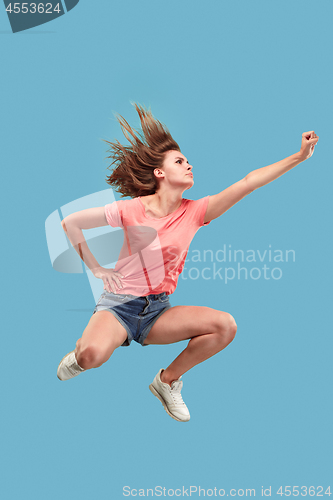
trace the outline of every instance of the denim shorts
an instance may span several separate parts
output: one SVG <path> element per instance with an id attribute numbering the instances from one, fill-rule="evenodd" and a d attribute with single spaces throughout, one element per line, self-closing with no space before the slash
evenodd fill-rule
<path id="1" fill-rule="evenodd" d="M 168 309 L 172 307 L 169 301 L 169 296 L 164 292 L 156 295 L 152 294 L 140 297 L 128 294 L 116 294 L 108 292 L 104 292 L 100 297 L 94 309 L 93 314 L 98 311 L 103 310 L 108 310 L 115 316 L 127 332 L 127 339 L 121 346 L 129 346 L 132 340 L 137 342 L 144 346 L 148 345 L 143 344 L 151 328 L 158 318 Z"/>

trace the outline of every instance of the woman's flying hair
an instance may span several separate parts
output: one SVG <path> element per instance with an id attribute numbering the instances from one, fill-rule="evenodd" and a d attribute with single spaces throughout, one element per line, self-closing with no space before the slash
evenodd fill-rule
<path id="1" fill-rule="evenodd" d="M 121 193 L 121 197 L 134 197 L 154 194 L 158 187 L 158 180 L 154 174 L 154 168 L 162 168 L 165 153 L 170 150 L 180 151 L 179 145 L 175 142 L 167 128 L 163 124 L 153 117 L 151 111 L 146 109 L 142 106 L 132 103 L 135 107 L 140 119 L 143 134 L 132 128 L 122 116 L 116 115 L 118 121 L 126 138 L 129 142 L 131 146 L 123 146 L 117 139 L 115 143 L 102 139 L 110 145 L 108 158 L 112 160 L 111 164 L 106 168 L 110 169 L 114 165 L 112 173 L 106 178 L 106 182 L 110 185 L 115 187 L 117 192 Z"/>

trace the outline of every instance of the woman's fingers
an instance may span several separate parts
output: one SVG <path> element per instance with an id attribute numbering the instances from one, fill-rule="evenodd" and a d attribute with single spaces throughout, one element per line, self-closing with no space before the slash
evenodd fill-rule
<path id="1" fill-rule="evenodd" d="M 309 141 L 316 140 L 320 139 L 319 138 L 319 137 L 314 131 L 310 131 L 302 134 L 302 137 Z"/>
<path id="2" fill-rule="evenodd" d="M 120 281 L 119 277 L 121 278 L 125 277 L 119 272 L 115 272 L 114 270 L 112 278 L 113 278 L 113 279 L 116 283 L 119 289 L 123 288 L 123 286 L 121 280 Z"/>
<path id="3" fill-rule="evenodd" d="M 114 271 L 114 274 L 118 275 L 122 278 L 124 278 L 124 275 L 118 271 L 119 272 Z"/>
<path id="4" fill-rule="evenodd" d="M 302 137 L 301 150 L 300 150 L 302 154 L 305 158 L 306 159 L 311 157 L 314 151 L 315 146 L 318 142 L 319 138 L 317 134 L 313 131 L 303 132 Z"/>
<path id="5" fill-rule="evenodd" d="M 109 278 L 108 281 L 109 287 L 108 291 L 112 291 L 113 293 L 117 293 L 116 290 L 114 283 L 112 280 L 112 279 Z"/>
<path id="6" fill-rule="evenodd" d="M 117 291 L 116 287 L 118 287 L 118 289 L 122 289 L 123 287 L 122 283 L 120 278 L 124 278 L 124 277 L 121 272 L 116 272 L 112 269 L 108 269 L 107 272 L 106 271 L 104 275 L 100 276 L 102 278 L 104 285 L 104 290 L 108 291 L 109 292 L 117 293 Z"/>
<path id="7" fill-rule="evenodd" d="M 310 142 L 318 141 L 319 138 L 317 134 L 313 131 L 308 131 L 310 132 L 305 132 L 302 134 L 302 138 L 306 140 L 306 141 L 312 143 Z"/>
<path id="8" fill-rule="evenodd" d="M 114 291 L 113 289 L 112 291 L 112 286 L 114 286 L 112 282 L 112 279 L 111 281 L 107 275 L 104 279 L 103 277 L 104 289 L 105 290 L 108 292 Z"/>
<path id="9" fill-rule="evenodd" d="M 314 131 L 308 131 L 310 132 L 305 132 L 301 135 L 304 137 L 309 138 L 313 137 Z"/>
<path id="10" fill-rule="evenodd" d="M 123 286 L 120 280 L 116 278 L 115 277 L 114 281 L 119 289 L 123 288 Z"/>
<path id="11" fill-rule="evenodd" d="M 122 283 L 121 282 L 117 277 L 113 276 L 108 276 L 107 281 L 108 291 L 112 290 L 113 293 L 117 293 L 116 287 L 117 285 L 118 289 L 122 289 L 123 287 Z"/>

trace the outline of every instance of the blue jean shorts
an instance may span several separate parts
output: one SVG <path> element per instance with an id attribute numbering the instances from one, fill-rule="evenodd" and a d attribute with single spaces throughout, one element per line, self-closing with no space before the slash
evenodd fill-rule
<path id="1" fill-rule="evenodd" d="M 116 294 L 108 292 L 104 292 L 100 297 L 94 309 L 93 314 L 98 311 L 103 310 L 108 310 L 115 316 L 127 332 L 127 339 L 121 346 L 129 346 L 132 340 L 137 342 L 144 346 L 144 342 L 151 328 L 158 318 L 168 309 L 172 307 L 169 301 L 169 296 L 164 292 L 156 295 L 152 294 L 140 297 L 128 294 Z"/>

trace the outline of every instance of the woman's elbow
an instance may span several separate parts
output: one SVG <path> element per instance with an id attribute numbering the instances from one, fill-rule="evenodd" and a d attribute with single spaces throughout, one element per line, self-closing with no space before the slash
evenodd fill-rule
<path id="1" fill-rule="evenodd" d="M 67 232 L 67 229 L 65 220 L 66 218 L 62 220 L 61 223 L 62 227 L 65 232 Z"/>
<path id="2" fill-rule="evenodd" d="M 246 184 L 246 190 L 247 194 L 249 194 L 253 192 L 257 187 L 255 185 L 254 179 L 251 171 L 250 173 L 246 175 L 244 179 Z"/>

